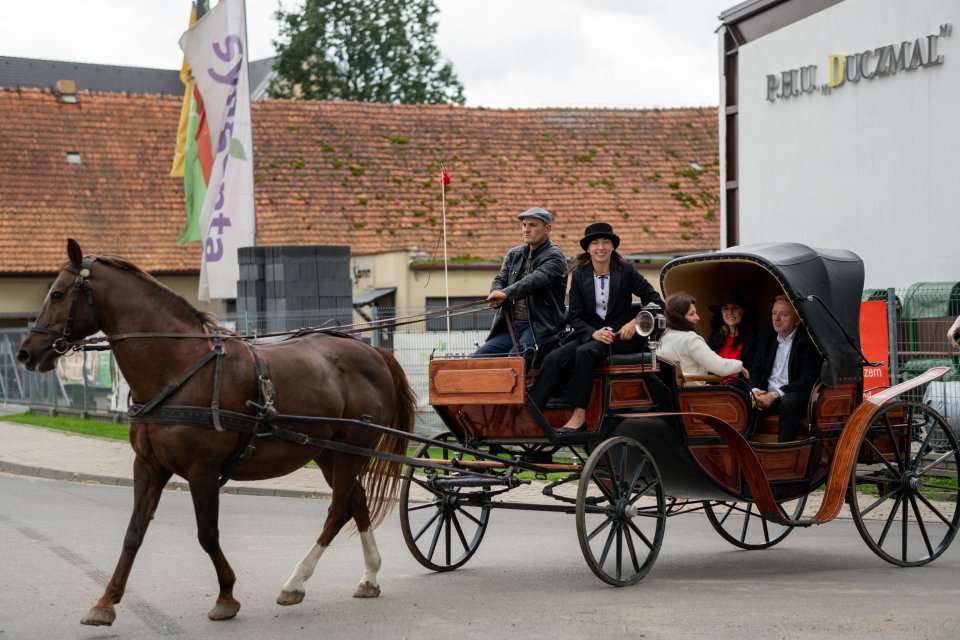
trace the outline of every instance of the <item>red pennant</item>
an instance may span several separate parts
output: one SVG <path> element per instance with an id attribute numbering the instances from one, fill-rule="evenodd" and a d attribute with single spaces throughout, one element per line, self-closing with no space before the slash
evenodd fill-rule
<path id="1" fill-rule="evenodd" d="M 442 173 L 442 179 L 441 177 L 442 184 L 446 185 L 451 184 L 452 180 L 448 172 L 444 170 Z"/>

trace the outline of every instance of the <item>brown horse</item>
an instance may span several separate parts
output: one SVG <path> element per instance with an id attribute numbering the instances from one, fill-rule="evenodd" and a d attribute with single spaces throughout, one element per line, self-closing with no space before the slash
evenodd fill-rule
<path id="1" fill-rule="evenodd" d="M 249 400 L 273 403 L 278 414 L 363 420 L 410 433 L 414 423 L 415 397 L 401 368 L 391 354 L 348 337 L 315 333 L 256 347 L 224 330 L 218 323 L 129 262 L 115 257 L 84 257 L 80 247 L 72 238 L 67 245 L 69 260 L 52 285 L 33 328 L 18 352 L 18 360 L 29 370 L 51 371 L 57 358 L 79 340 L 101 330 L 109 337 L 116 362 L 129 384 L 134 406 L 160 399 L 158 407 L 130 417 L 130 441 L 136 455 L 134 465 L 134 505 L 118 563 L 106 590 L 81 622 L 95 625 L 112 624 L 137 552 L 168 480 L 174 473 L 188 480 L 194 505 L 200 544 L 213 560 L 220 591 L 208 618 L 218 620 L 233 618 L 241 606 L 232 593 L 236 578 L 219 545 L 218 502 L 221 479 L 252 480 L 283 476 L 315 460 L 333 491 L 328 514 L 319 538 L 283 586 L 277 603 L 287 605 L 302 602 L 305 581 L 311 576 L 322 553 L 352 517 L 360 534 L 365 569 L 355 597 L 378 597 L 377 575 L 381 561 L 372 532 L 395 502 L 401 464 L 352 452 L 343 452 L 231 428 L 228 417 L 255 412 L 244 404 Z M 314 438 L 396 455 L 405 452 L 406 441 L 344 420 L 338 423 L 286 420 L 281 426 Z M 224 429 L 187 420 L 150 420 L 172 406 L 197 408 L 196 414 L 223 417 Z M 241 416 L 259 430 L 267 430 L 271 423 Z M 249 458 L 237 457 L 245 448 Z"/>

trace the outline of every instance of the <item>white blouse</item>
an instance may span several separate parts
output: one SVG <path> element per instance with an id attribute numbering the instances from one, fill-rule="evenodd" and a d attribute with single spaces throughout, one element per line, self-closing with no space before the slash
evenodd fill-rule
<path id="1" fill-rule="evenodd" d="M 685 375 L 703 375 L 709 373 L 725 377 L 739 372 L 743 368 L 742 360 L 722 358 L 708 346 L 702 336 L 694 331 L 679 331 L 671 329 L 667 329 L 662 336 L 657 354 L 669 359 L 678 361 Z M 687 385 L 702 385 L 704 382 L 691 382 Z"/>

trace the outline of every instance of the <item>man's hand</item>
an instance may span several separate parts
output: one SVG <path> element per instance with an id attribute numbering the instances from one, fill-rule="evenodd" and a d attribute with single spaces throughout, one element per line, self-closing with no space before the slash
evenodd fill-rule
<path id="1" fill-rule="evenodd" d="M 770 408 L 779 397 L 778 393 L 771 391 L 765 391 L 767 392 L 753 393 L 753 399 L 754 407 L 763 410 Z"/>
<path id="2" fill-rule="evenodd" d="M 504 304 L 508 300 L 508 296 L 503 291 L 499 290 L 494 290 L 496 291 L 491 291 L 486 300 L 491 308 L 498 308 Z"/>
<path id="3" fill-rule="evenodd" d="M 593 339 L 609 345 L 615 341 L 616 335 L 609 327 L 605 327 L 597 330 L 592 335 Z"/>
<path id="4" fill-rule="evenodd" d="M 620 340 L 630 340 L 636 335 L 637 331 L 636 323 L 632 321 L 628 321 L 620 330 L 618 333 Z"/>
<path id="5" fill-rule="evenodd" d="M 960 329 L 960 316 L 957 319 L 947 332 L 948 339 L 955 348 L 960 347 L 956 338 L 956 334 Z"/>

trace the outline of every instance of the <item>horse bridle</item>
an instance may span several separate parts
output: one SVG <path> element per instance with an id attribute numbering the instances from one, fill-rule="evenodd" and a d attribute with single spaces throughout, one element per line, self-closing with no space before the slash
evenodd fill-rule
<path id="1" fill-rule="evenodd" d="M 94 316 L 96 327 L 99 328 L 101 323 L 99 311 L 94 301 L 90 283 L 92 265 L 97 261 L 97 257 L 84 257 L 79 269 L 68 263 L 62 269 L 76 275 L 70 306 L 64 328 L 59 331 L 54 329 L 42 327 L 35 325 L 28 328 L 29 332 L 58 336 L 50 347 L 58 354 L 63 356 L 73 345 L 70 339 L 72 334 L 76 311 L 81 295 L 85 296 L 87 302 Z"/>

